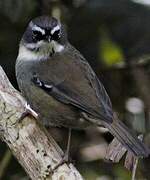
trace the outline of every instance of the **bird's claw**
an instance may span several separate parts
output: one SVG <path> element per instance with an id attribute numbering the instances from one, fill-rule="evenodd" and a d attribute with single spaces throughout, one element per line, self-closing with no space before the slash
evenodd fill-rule
<path id="1" fill-rule="evenodd" d="M 18 121 L 21 122 L 26 116 L 31 115 L 35 118 L 37 119 L 38 118 L 38 114 L 32 109 L 31 109 L 30 105 L 26 103 L 25 106 L 25 110 L 22 114 Z"/>
<path id="2" fill-rule="evenodd" d="M 65 164 L 69 164 L 73 162 L 69 157 L 70 156 L 66 153 L 65 153 L 61 160 L 52 170 L 53 173 L 56 169 L 58 169 L 61 165 Z"/>

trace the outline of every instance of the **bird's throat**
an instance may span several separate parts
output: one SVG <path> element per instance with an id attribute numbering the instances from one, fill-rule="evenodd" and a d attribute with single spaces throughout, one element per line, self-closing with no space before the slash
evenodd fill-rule
<path id="1" fill-rule="evenodd" d="M 16 59 L 19 59 L 28 61 L 32 60 L 30 61 L 37 60 L 35 61 L 42 60 L 43 60 L 48 58 L 52 56 L 56 53 L 59 53 L 63 51 L 64 50 L 64 46 L 54 41 L 49 42 L 51 43 L 45 43 L 34 46 L 33 44 L 25 45 L 21 44 L 19 50 L 18 58 Z"/>

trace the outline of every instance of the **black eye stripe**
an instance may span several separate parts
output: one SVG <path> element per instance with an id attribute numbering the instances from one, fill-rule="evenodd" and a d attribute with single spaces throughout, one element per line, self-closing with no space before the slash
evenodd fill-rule
<path id="1" fill-rule="evenodd" d="M 39 31 L 33 30 L 32 33 L 34 36 L 42 36 L 42 33 Z"/>
<path id="2" fill-rule="evenodd" d="M 33 36 L 32 34 L 33 39 L 38 41 L 44 39 L 45 35 L 42 34 L 42 32 L 35 30 L 32 31 Z"/>
<path id="3" fill-rule="evenodd" d="M 60 30 L 57 30 L 52 34 L 51 35 L 52 40 L 55 40 L 56 41 L 60 39 L 60 34 L 61 36 Z"/>
<path id="4" fill-rule="evenodd" d="M 57 34 L 61 33 L 60 32 L 60 30 L 56 30 L 52 35 Z"/>
<path id="5" fill-rule="evenodd" d="M 60 39 L 60 34 L 61 36 L 60 30 L 56 30 L 53 34 L 51 34 L 51 30 L 45 29 L 45 34 L 41 34 L 43 33 L 37 30 L 32 30 L 32 37 L 35 42 L 42 40 L 44 40 L 48 39 L 48 36 L 51 36 L 51 40 L 55 40 L 56 41 Z"/>

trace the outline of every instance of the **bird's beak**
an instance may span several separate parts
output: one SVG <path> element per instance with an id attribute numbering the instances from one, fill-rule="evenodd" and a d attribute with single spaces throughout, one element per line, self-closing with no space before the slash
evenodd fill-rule
<path id="1" fill-rule="evenodd" d="M 49 35 L 47 39 L 49 43 L 51 40 L 51 36 L 50 37 Z"/>

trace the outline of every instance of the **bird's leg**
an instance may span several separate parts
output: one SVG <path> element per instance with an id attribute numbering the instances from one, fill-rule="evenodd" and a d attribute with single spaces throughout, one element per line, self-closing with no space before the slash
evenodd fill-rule
<path id="1" fill-rule="evenodd" d="M 69 162 L 70 149 L 71 141 L 71 130 L 73 129 L 69 128 L 68 133 L 68 139 L 67 144 L 67 148 L 64 155 L 63 159 L 64 160 L 62 161 Z"/>
<path id="2" fill-rule="evenodd" d="M 38 118 L 38 114 L 32 109 L 28 103 L 26 103 L 25 106 L 25 111 L 24 111 L 19 119 L 19 121 L 22 121 L 26 116 L 31 115 L 36 119 Z"/>
<path id="3" fill-rule="evenodd" d="M 68 133 L 67 149 L 66 150 L 64 154 L 64 155 L 59 163 L 53 168 L 52 172 L 54 172 L 54 170 L 55 170 L 60 166 L 65 163 L 69 163 L 70 161 L 70 157 L 69 159 L 70 152 L 71 138 L 71 130 L 73 129 L 69 128 Z"/>

